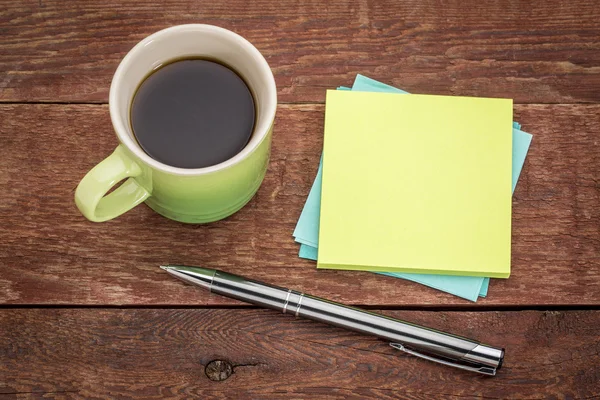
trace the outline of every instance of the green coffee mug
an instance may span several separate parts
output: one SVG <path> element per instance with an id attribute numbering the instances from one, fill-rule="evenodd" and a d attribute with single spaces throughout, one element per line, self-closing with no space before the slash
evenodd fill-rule
<path id="1" fill-rule="evenodd" d="M 205 223 L 225 218 L 242 208 L 254 195 L 262 182 L 268 166 L 273 125 L 277 103 L 274 77 L 265 59 L 252 44 L 240 36 L 225 29 L 208 25 L 192 24 L 171 27 L 149 36 L 136 45 L 124 58 L 115 72 L 109 93 L 109 107 L 111 119 L 120 144 L 112 154 L 97 165 L 82 179 L 75 193 L 75 202 L 82 214 L 91 221 L 100 222 L 115 218 L 144 201 L 156 212 L 170 219 L 188 223 Z M 220 60 L 233 68 L 243 76 L 254 94 L 257 112 L 255 129 L 248 144 L 242 151 L 230 159 L 210 167 L 194 169 L 177 168 L 158 162 L 145 153 L 134 138 L 129 119 L 130 107 L 137 87 L 148 74 L 161 65 L 171 60 L 191 56 L 209 57 Z M 123 180 L 123 184 L 107 195 L 111 188 Z"/>

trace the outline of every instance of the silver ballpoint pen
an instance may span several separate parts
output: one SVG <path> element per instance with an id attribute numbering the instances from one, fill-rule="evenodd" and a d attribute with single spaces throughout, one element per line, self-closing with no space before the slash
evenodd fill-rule
<path id="1" fill-rule="evenodd" d="M 347 306 L 292 290 L 278 287 L 221 271 L 197 267 L 172 265 L 160 267 L 173 276 L 184 281 L 207 289 L 211 292 L 267 308 L 322 322 L 388 340 L 391 346 L 406 353 L 435 362 L 473 372 L 489 375 L 495 375 L 497 370 L 501 368 L 505 350 L 482 344 L 476 341 L 363 310 Z"/>

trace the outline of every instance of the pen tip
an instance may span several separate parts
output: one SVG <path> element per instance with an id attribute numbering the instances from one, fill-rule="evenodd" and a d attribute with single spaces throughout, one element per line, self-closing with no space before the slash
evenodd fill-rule
<path id="1" fill-rule="evenodd" d="M 168 266 L 161 266 L 163 265 L 159 266 L 160 268 L 164 270 L 168 270 L 172 268 Z"/>

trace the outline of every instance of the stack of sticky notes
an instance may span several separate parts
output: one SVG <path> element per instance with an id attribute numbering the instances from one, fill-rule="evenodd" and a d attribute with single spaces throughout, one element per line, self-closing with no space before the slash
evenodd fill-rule
<path id="1" fill-rule="evenodd" d="M 531 141 L 531 135 L 521 131 L 519 125 L 512 122 L 512 100 L 483 98 L 425 95 L 409 95 L 400 90 L 359 75 L 351 90 L 327 91 L 323 156 L 316 178 L 294 232 L 295 240 L 301 244 L 300 257 L 317 260 L 317 268 L 372 271 L 410 280 L 475 301 L 477 296 L 486 296 L 490 277 L 506 278 L 510 275 L 511 235 L 511 197 Z"/>

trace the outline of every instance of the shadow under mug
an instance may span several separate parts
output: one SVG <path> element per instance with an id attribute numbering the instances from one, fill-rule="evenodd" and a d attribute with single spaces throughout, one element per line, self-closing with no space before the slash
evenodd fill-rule
<path id="1" fill-rule="evenodd" d="M 190 24 L 171 27 L 150 35 L 135 46 L 123 59 L 115 72 L 110 89 L 109 100 L 110 115 L 115 132 L 120 143 L 114 152 L 88 172 L 77 187 L 75 194 L 76 205 L 85 217 L 92 221 L 99 222 L 115 218 L 144 201 L 156 212 L 170 219 L 188 223 L 205 223 L 225 218 L 242 208 L 254 195 L 262 182 L 268 166 L 273 125 L 277 103 L 274 77 L 265 59 L 253 45 L 241 36 L 220 27 L 198 24 Z M 217 59 L 230 66 L 243 76 L 254 95 L 257 117 L 254 131 L 249 142 L 241 152 L 224 162 L 209 167 L 193 169 L 178 168 L 158 162 L 145 153 L 135 140 L 129 119 L 130 107 L 137 87 L 152 71 L 171 60 L 196 56 Z M 109 190 L 123 180 L 122 184 L 108 195 Z"/>

